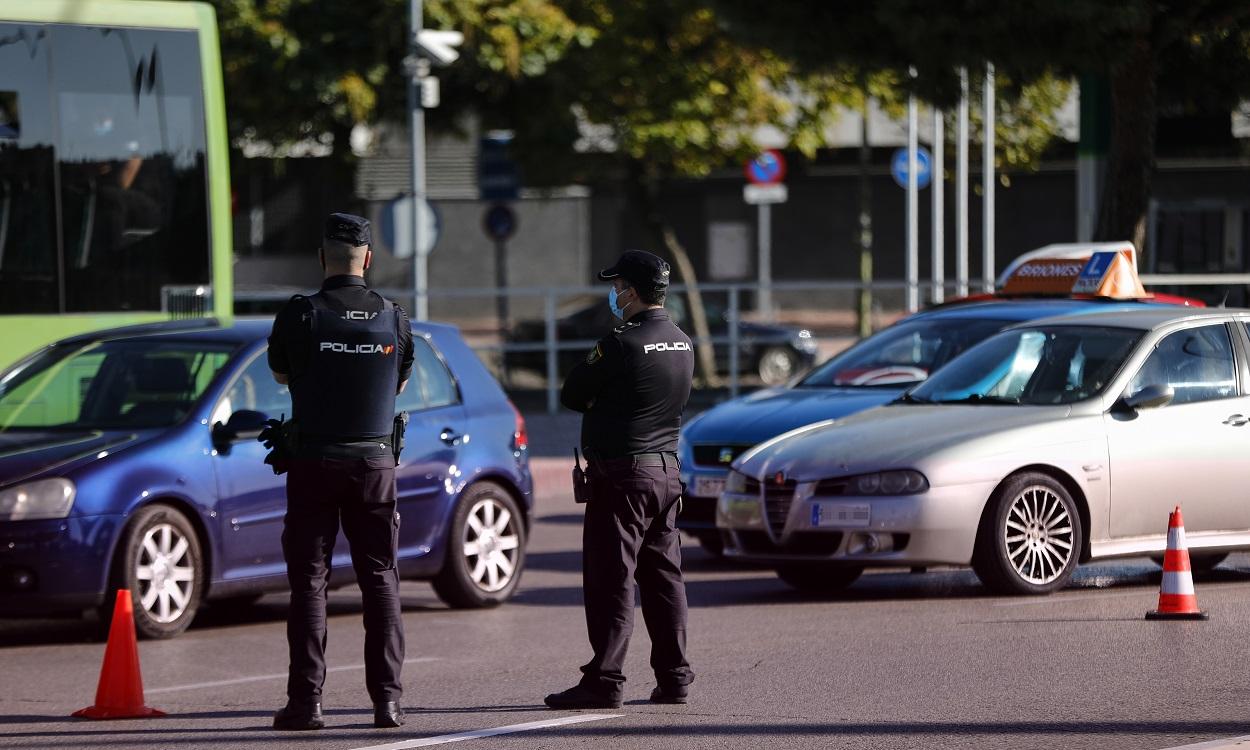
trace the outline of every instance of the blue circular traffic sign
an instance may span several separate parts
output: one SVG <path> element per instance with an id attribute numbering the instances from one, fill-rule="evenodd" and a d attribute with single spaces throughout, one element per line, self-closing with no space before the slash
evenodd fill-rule
<path id="1" fill-rule="evenodd" d="M 754 184 L 773 184 L 782 182 L 786 172 L 786 165 L 784 157 L 778 150 L 768 150 L 746 163 L 744 170 L 747 179 Z"/>
<path id="2" fill-rule="evenodd" d="M 932 160 L 929 152 L 924 146 L 917 146 L 916 159 L 918 168 L 917 177 L 917 189 L 924 189 L 930 184 L 932 177 Z M 894 152 L 891 162 L 891 173 L 896 183 L 901 187 L 906 188 L 908 183 L 908 150 L 903 147 Z"/>

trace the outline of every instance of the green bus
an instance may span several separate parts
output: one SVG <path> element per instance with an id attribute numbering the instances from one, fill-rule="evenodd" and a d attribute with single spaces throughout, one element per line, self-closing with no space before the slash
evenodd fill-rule
<path id="1" fill-rule="evenodd" d="M 0 0 L 0 369 L 57 338 L 101 328 L 187 317 L 214 317 L 227 323 L 232 315 L 231 200 L 221 62 L 214 11 L 204 3 L 153 0 Z"/>

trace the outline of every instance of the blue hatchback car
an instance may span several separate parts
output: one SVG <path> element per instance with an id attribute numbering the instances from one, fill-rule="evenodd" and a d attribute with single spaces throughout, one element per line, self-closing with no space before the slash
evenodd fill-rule
<path id="1" fill-rule="evenodd" d="M 136 627 L 146 637 L 170 637 L 185 630 L 204 601 L 246 601 L 287 586 L 280 541 L 285 506 L 285 476 L 275 476 L 263 460 L 267 450 L 254 439 L 264 418 L 292 414 L 289 392 L 272 378 L 265 354 L 269 320 L 240 320 L 227 327 L 187 321 L 117 329 L 60 340 L 0 374 L 0 615 L 111 609 L 112 591 L 128 587 L 134 595 Z M 431 580 L 440 598 L 456 608 L 502 604 L 515 590 L 523 568 L 533 497 L 524 420 L 452 326 L 414 323 L 414 376 L 395 406 L 411 415 L 397 476 L 400 577 Z M 354 580 L 346 543 L 341 536 L 335 548 L 332 587 Z"/>
<path id="2" fill-rule="evenodd" d="M 788 386 L 765 389 L 718 405 L 700 414 L 683 427 L 679 443 L 680 460 L 688 490 L 678 527 L 695 536 L 706 550 L 717 555 L 722 552 L 722 539 L 715 525 L 716 502 L 723 488 L 730 464 L 744 451 L 770 438 L 814 422 L 840 418 L 888 403 L 927 377 L 959 353 L 1011 324 L 1057 315 L 1137 308 L 1158 302 L 1113 300 L 1086 299 L 1003 299 L 957 303 L 914 314 L 847 349 Z M 1169 298 L 1187 304 L 1183 298 Z"/>

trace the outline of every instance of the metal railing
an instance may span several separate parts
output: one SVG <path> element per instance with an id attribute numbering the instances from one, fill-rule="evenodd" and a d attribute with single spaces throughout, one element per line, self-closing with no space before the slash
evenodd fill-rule
<path id="1" fill-rule="evenodd" d="M 482 299 L 486 301 L 500 298 L 542 300 L 543 341 L 519 342 L 473 342 L 470 347 L 480 353 L 497 353 L 505 358 L 508 353 L 544 353 L 546 408 L 550 414 L 559 410 L 560 354 L 569 351 L 586 352 L 597 343 L 597 339 L 561 339 L 558 326 L 561 299 L 591 296 L 605 296 L 605 285 L 512 287 L 471 287 L 432 289 L 427 294 L 431 300 Z M 727 347 L 727 372 L 723 379 L 731 397 L 737 397 L 742 391 L 742 338 L 740 326 L 744 319 L 743 295 L 760 291 L 759 285 L 752 283 L 702 283 L 698 288 L 703 298 L 720 294 L 725 300 L 723 321 L 725 333 L 706 337 L 690 336 L 696 348 L 704 344 Z M 825 280 L 817 281 L 773 282 L 769 287 L 773 297 L 790 293 L 837 292 L 855 294 L 866 287 L 857 281 Z M 262 290 L 235 290 L 235 302 L 284 302 L 296 291 L 286 287 Z M 866 285 L 871 292 L 895 292 L 900 306 L 907 286 L 905 281 L 885 280 Z M 412 289 L 378 288 L 378 292 L 391 299 L 412 301 Z M 670 298 L 687 293 L 687 285 L 673 284 L 669 289 Z M 798 306 L 811 309 L 828 309 L 829 305 L 808 304 Z M 484 304 L 475 308 L 485 311 L 495 311 L 495 305 Z M 500 321 L 500 336 L 507 336 L 506 322 Z M 853 304 L 848 303 L 842 308 L 853 309 Z M 920 288 L 929 288 L 929 283 L 921 283 Z M 763 319 L 769 319 L 768 313 L 761 313 Z M 879 309 L 876 314 L 887 314 Z"/>
<path id="2" fill-rule="evenodd" d="M 551 414 L 559 410 L 560 353 L 570 351 L 585 352 L 595 345 L 596 339 L 560 339 L 558 325 L 561 299 L 605 295 L 605 285 L 577 285 L 573 286 L 497 287 L 470 287 L 430 289 L 427 296 L 432 300 L 482 299 L 493 302 L 499 298 L 541 300 L 543 332 L 542 341 L 514 342 L 502 338 L 508 335 L 508 321 L 498 321 L 499 342 L 474 342 L 469 345 L 479 353 L 496 353 L 505 358 L 510 353 L 544 353 L 546 409 Z M 756 283 L 701 283 L 698 288 L 702 296 L 723 295 L 726 301 L 724 319 L 726 334 L 705 337 L 690 336 L 696 347 L 705 344 L 728 347 L 725 380 L 729 395 L 736 398 L 742 391 L 741 364 L 743 295 L 762 291 Z M 842 292 L 854 295 L 865 288 L 877 295 L 882 292 L 893 293 L 890 308 L 874 309 L 874 318 L 892 313 L 902 314 L 908 283 L 902 280 L 883 280 L 864 285 L 854 280 L 775 281 L 767 288 L 774 300 L 788 293 Z M 1151 274 L 1140 277 L 1145 285 L 1209 286 L 1214 285 L 1250 285 L 1250 274 Z M 296 290 L 275 288 L 271 290 L 236 290 L 235 301 L 283 303 Z M 413 290 L 401 288 L 378 288 L 378 292 L 391 299 L 412 301 Z M 782 305 L 782 309 L 827 310 L 831 307 L 808 298 L 799 303 Z M 931 298 L 932 282 L 922 281 L 914 286 L 920 299 Z M 686 285 L 674 284 L 669 289 L 670 297 L 687 292 Z M 472 308 L 493 313 L 497 309 L 495 304 L 483 304 Z M 854 310 L 853 295 L 839 309 Z M 945 285 L 947 293 L 954 291 L 954 281 Z M 769 317 L 767 311 L 761 314 L 766 321 Z M 501 373 L 506 371 L 506 365 L 501 363 Z"/>
<path id="3" fill-rule="evenodd" d="M 161 287 L 161 311 L 169 314 L 171 318 L 178 319 L 206 317 L 212 315 L 213 307 L 213 296 L 212 287 L 207 285 L 166 285 Z"/>

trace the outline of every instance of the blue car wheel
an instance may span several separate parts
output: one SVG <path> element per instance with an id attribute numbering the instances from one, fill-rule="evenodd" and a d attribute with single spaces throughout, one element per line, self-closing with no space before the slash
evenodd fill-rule
<path id="1" fill-rule="evenodd" d="M 481 482 L 468 488 L 459 499 L 450 524 L 445 563 L 442 570 L 432 583 L 436 593 L 445 603 L 454 608 L 477 608 L 497 606 L 511 597 L 519 582 L 524 562 L 526 540 L 524 518 L 515 501 L 505 489 L 491 482 Z"/>
<path id="2" fill-rule="evenodd" d="M 140 637 L 157 639 L 173 637 L 185 631 L 195 617 L 204 589 L 204 558 L 197 534 L 185 515 L 170 506 L 155 504 L 140 509 L 125 529 L 112 570 L 110 591 L 99 615 L 102 625 L 110 622 L 117 588 L 128 588 L 131 592 L 136 630 Z"/>

